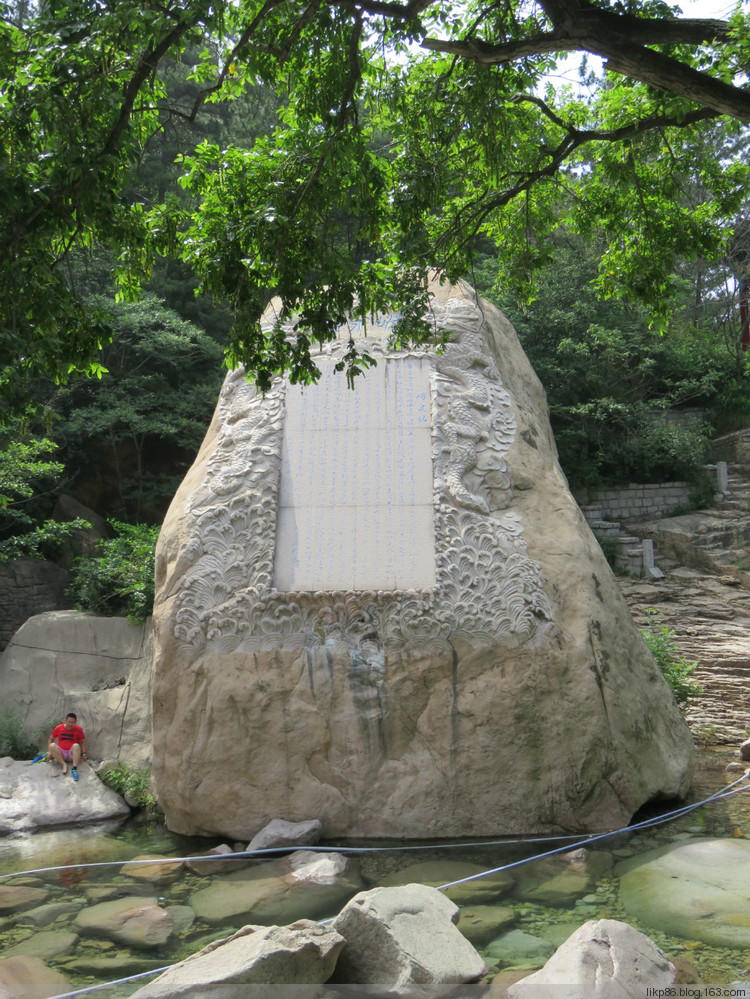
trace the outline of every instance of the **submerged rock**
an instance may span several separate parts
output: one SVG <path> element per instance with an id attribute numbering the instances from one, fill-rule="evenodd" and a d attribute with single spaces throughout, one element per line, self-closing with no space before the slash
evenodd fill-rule
<path id="1" fill-rule="evenodd" d="M 458 926 L 459 931 L 475 946 L 487 943 L 497 937 L 505 929 L 512 925 L 518 918 L 517 913 L 510 907 L 487 905 L 477 905 L 465 906 L 461 911 Z"/>
<path id="2" fill-rule="evenodd" d="M 79 938 L 77 933 L 61 929 L 37 933 L 28 939 L 10 948 L 5 952 L 5 956 L 10 957 L 25 955 L 36 957 L 44 961 L 56 958 L 72 950 Z"/>
<path id="3" fill-rule="evenodd" d="M 383 887 L 389 887 L 417 883 L 437 888 L 455 882 L 459 882 L 444 890 L 444 894 L 458 905 L 470 905 L 489 904 L 510 892 L 514 885 L 514 877 L 508 872 L 502 871 L 487 875 L 485 867 L 466 861 L 428 861 L 407 866 L 382 878 L 381 883 Z"/>
<path id="4" fill-rule="evenodd" d="M 45 888 L 16 884 L 0 884 L 0 916 L 35 908 L 47 899 L 49 891 Z"/>
<path id="5" fill-rule="evenodd" d="M 316 918 L 333 915 L 338 907 L 363 887 L 356 862 L 337 854 L 315 854 L 308 851 L 298 851 L 288 857 L 255 866 L 224 877 L 218 876 L 210 886 L 193 894 L 189 901 L 197 917 L 213 925 L 237 924 L 247 922 L 265 925 L 291 923 L 301 918 Z"/>
<path id="6" fill-rule="evenodd" d="M 668 934 L 690 940 L 698 940 L 716 947 L 750 948 L 750 910 L 748 900 L 748 885 L 750 881 L 750 842 L 742 839 L 719 839 L 702 838 L 684 841 L 655 850 L 618 865 L 616 872 L 620 877 L 620 896 L 626 911 L 648 926 Z"/>
<path id="7" fill-rule="evenodd" d="M 540 967 L 555 951 L 555 946 L 547 940 L 521 930 L 515 929 L 506 933 L 489 943 L 485 949 L 485 953 L 502 967 L 522 965 L 529 967 Z"/>
<path id="8" fill-rule="evenodd" d="M 413 838 L 618 828 L 648 799 L 683 795 L 690 783 L 694 742 L 671 693 L 658 671 L 558 465 L 544 393 L 507 319 L 466 285 L 435 284 L 430 322 L 452 334 L 445 352 L 390 352 L 386 338 L 397 316 L 377 316 L 358 344 L 380 361 L 350 392 L 334 370 L 355 330 L 343 326 L 339 342 L 321 353 L 322 381 L 303 390 L 279 379 L 261 394 L 237 371 L 228 375 L 208 434 L 166 517 L 158 544 L 154 672 L 154 771 L 169 828 L 185 834 L 220 834 L 246 840 L 275 815 L 294 821 L 317 815 L 326 835 Z M 272 307 L 263 322 L 270 331 L 276 319 Z"/>
<path id="9" fill-rule="evenodd" d="M 69 986 L 69 981 L 63 974 L 50 968 L 38 957 L 21 955 L 0 960 L 0 999 L 45 999 L 59 994 L 64 986 Z"/>
<path id="10" fill-rule="evenodd" d="M 126 897 L 93 905 L 81 911 L 74 921 L 75 928 L 84 935 L 107 938 L 126 945 L 141 948 L 157 947 L 165 943 L 173 933 L 174 921 L 169 912 L 159 906 L 155 897 Z"/>
<path id="11" fill-rule="evenodd" d="M 612 868 L 613 859 L 610 853 L 602 851 L 592 851 L 581 848 L 571 852 L 538 860 L 523 866 L 516 873 L 517 882 L 514 892 L 516 898 L 545 905 L 566 906 L 585 895 L 601 875 Z"/>

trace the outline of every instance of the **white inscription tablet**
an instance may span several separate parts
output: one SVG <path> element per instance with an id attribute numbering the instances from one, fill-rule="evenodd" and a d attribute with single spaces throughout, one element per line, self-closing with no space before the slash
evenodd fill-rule
<path id="1" fill-rule="evenodd" d="M 333 372 L 334 360 L 321 362 L 321 378 L 316 386 L 288 386 L 287 392 L 273 584 L 282 591 L 398 589 L 427 588 L 436 585 L 429 359 L 410 357 L 383 360 L 356 380 L 356 390 L 348 389 L 344 374 Z"/>

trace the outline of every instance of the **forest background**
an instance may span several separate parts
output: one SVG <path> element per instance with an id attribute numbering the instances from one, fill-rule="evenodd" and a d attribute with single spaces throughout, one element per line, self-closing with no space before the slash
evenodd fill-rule
<path id="1" fill-rule="evenodd" d="M 9 254 L 0 264 L 4 307 L 2 347 L 3 435 L 0 450 L 0 557 L 56 557 L 78 523 L 57 513 L 60 495 L 71 495 L 109 522 L 110 541 L 76 564 L 74 597 L 86 610 L 142 616 L 150 607 L 155 539 L 167 506 L 204 436 L 227 364 L 243 362 L 261 387 L 284 369 L 296 380 L 315 379 L 314 344 L 328 339 L 348 307 L 373 310 L 408 297 L 401 342 L 420 341 L 425 269 L 436 264 L 452 277 L 462 275 L 509 316 L 547 392 L 561 463 L 573 487 L 680 479 L 694 483 L 696 504 L 707 498 L 702 472 L 711 436 L 750 423 L 750 371 L 742 340 L 741 293 L 750 255 L 747 197 L 747 18 L 740 4 L 726 21 L 692 21 L 690 37 L 658 36 L 676 22 L 672 7 L 649 2 L 577 4 L 574 25 L 604 11 L 652 33 L 644 49 L 710 80 L 704 93 L 695 80 L 681 90 L 609 58 L 608 68 L 592 71 L 583 56 L 577 84 L 554 90 L 555 51 L 538 41 L 547 34 L 563 50 L 599 51 L 590 38 L 564 41 L 565 3 L 491 5 L 472 17 L 469 5 L 444 5 L 428 19 L 429 4 L 365 4 L 384 23 L 380 36 L 351 5 L 239 4 L 212 18 L 200 4 L 3 4 L 2 172 Z M 258 310 L 276 291 L 304 317 L 296 344 L 257 334 Z M 490 27 L 499 33 L 496 48 L 516 46 L 513 60 L 486 61 Z M 158 47 L 187 13 L 195 12 L 178 45 Z M 346 374 L 354 385 L 369 363 L 353 349 Z M 687 409 L 703 412 L 700 421 L 675 423 L 662 414 Z M 251 35 L 273 13 L 274 46 Z M 740 94 L 738 106 L 709 86 L 712 80 Z M 129 117 L 112 141 L 130 97 Z M 445 41 L 428 43 L 438 25 Z"/>

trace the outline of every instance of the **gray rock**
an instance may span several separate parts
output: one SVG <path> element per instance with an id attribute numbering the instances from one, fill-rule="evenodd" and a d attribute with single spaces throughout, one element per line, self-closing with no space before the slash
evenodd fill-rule
<path id="1" fill-rule="evenodd" d="M 739 750 L 740 756 L 743 761 L 750 761 L 750 740 L 747 740 L 741 745 Z"/>
<path id="2" fill-rule="evenodd" d="M 462 882 L 444 890 L 444 894 L 458 905 L 471 905 L 490 904 L 510 892 L 514 885 L 514 877 L 508 872 L 503 871 L 486 876 L 486 867 L 469 862 L 461 861 L 428 861 L 407 866 L 388 875 L 382 879 L 382 887 L 390 887 L 416 883 L 438 888 L 454 882 Z"/>
<path id="3" fill-rule="evenodd" d="M 121 797 L 103 784 L 88 765 L 82 764 L 79 769 L 80 779 L 75 783 L 69 774 L 62 776 L 58 765 L 41 763 L 34 765 L 5 758 L 0 761 L 0 835 L 70 824 L 86 824 L 116 817 L 126 817 L 131 811 Z"/>
<path id="4" fill-rule="evenodd" d="M 0 884 L 0 915 L 6 915 L 37 907 L 48 898 L 49 891 L 45 888 L 36 887 L 18 884 Z"/>
<path id="5" fill-rule="evenodd" d="M 67 953 L 74 947 L 78 939 L 78 934 L 67 930 L 53 930 L 38 933 L 7 950 L 5 956 L 10 957 L 25 955 L 39 958 L 46 961 Z"/>
<path id="6" fill-rule="evenodd" d="M 138 765 L 150 765 L 152 748 L 150 695 L 152 650 L 151 624 L 136 625 L 125 618 L 99 617 L 70 610 L 49 612 L 31 617 L 16 632 L 0 658 L 0 688 L 5 702 L 21 708 L 24 727 L 32 732 L 54 719 L 61 721 L 67 711 L 75 711 L 86 735 L 88 755 L 94 760 L 121 758 Z"/>
<path id="7" fill-rule="evenodd" d="M 280 381 L 262 394 L 237 371 L 228 374 L 206 439 L 166 515 L 158 543 L 154 616 L 154 771 L 169 829 L 186 834 L 217 834 L 246 841 L 275 815 L 294 821 L 317 816 L 329 836 L 420 838 L 621 827 L 646 800 L 685 794 L 691 780 L 693 738 L 559 469 L 544 393 L 507 319 L 466 285 L 434 281 L 430 321 L 452 334 L 446 350 L 388 358 L 387 331 L 395 316 L 380 317 L 368 330 L 367 349 L 381 361 L 352 393 L 331 369 L 349 334 L 320 359 L 327 375 L 304 392 Z M 366 529 L 355 494 L 376 484 Z M 407 513 L 394 520 L 384 496 L 404 495 Z M 415 518 L 402 543 L 388 531 Z M 308 471 L 303 508 L 294 474 Z M 404 452 L 409 446 L 426 474 L 418 477 Z M 275 320 L 272 305 L 262 323 L 269 330 Z M 294 430 L 305 411 L 310 430 Z M 304 526 L 313 509 L 319 529 Z M 344 484 L 331 496 L 335 472 Z M 329 412 L 340 422 L 328 432 Z"/>
<path id="8" fill-rule="evenodd" d="M 517 913 L 510 907 L 487 905 L 472 905 L 464 907 L 461 911 L 458 926 L 459 931 L 475 946 L 487 943 L 498 936 L 505 929 L 513 924 L 518 918 Z"/>
<path id="9" fill-rule="evenodd" d="M 173 999 L 190 996 L 198 999 L 208 994 L 217 999 L 226 999 L 237 996 L 236 986 L 241 984 L 300 985 L 329 981 L 344 940 L 334 929 L 303 920 L 286 927 L 269 927 L 247 926 L 229 938 L 215 942 L 170 969 L 150 984 L 134 993 L 131 999 Z M 229 986 L 226 991 L 218 987 L 225 983 Z"/>
<path id="10" fill-rule="evenodd" d="M 210 876 L 218 874 L 236 872 L 247 866 L 249 862 L 235 855 L 231 847 L 225 843 L 206 851 L 206 858 L 226 858 L 226 860 L 217 859 L 199 860 L 191 860 L 186 862 L 186 866 L 194 873 L 204 876 Z"/>
<path id="11" fill-rule="evenodd" d="M 333 926 L 347 941 L 338 961 L 333 981 L 349 984 L 372 984 L 394 987 L 422 984 L 451 984 L 478 981 L 488 970 L 483 960 L 471 944 L 457 929 L 458 907 L 437 890 L 417 884 L 394 888 L 378 888 L 358 894 L 346 905 L 333 922 Z"/>
<path id="12" fill-rule="evenodd" d="M 307 851 L 298 851 L 290 856 L 251 867 L 226 877 L 218 876 L 210 886 L 193 894 L 189 901 L 197 917 L 213 925 L 239 924 L 246 921 L 264 925 L 291 923 L 300 918 L 317 918 L 334 915 L 340 906 L 362 888 L 357 862 L 337 854 L 317 854 Z"/>
<path id="13" fill-rule="evenodd" d="M 179 934 L 184 932 L 192 926 L 195 918 L 195 913 L 191 906 L 187 905 L 167 905 L 166 910 L 171 916 L 174 922 L 174 933 Z"/>
<path id="14" fill-rule="evenodd" d="M 84 935 L 107 938 L 126 945 L 141 948 L 161 946 L 168 940 L 174 930 L 174 921 L 171 915 L 157 904 L 157 899 L 153 897 L 126 897 L 93 905 L 81 911 L 74 921 L 75 928 Z"/>
<path id="15" fill-rule="evenodd" d="M 30 910 L 23 913 L 19 920 L 22 923 L 31 923 L 39 927 L 47 926 L 55 921 L 59 916 L 75 912 L 81 907 L 81 902 L 59 902 L 49 903 Z"/>
<path id="16" fill-rule="evenodd" d="M 748 917 L 748 885 L 750 881 L 750 842 L 743 839 L 696 838 L 681 841 L 624 862 L 615 869 L 620 876 L 620 897 L 627 913 L 634 916 L 645 925 L 671 935 L 691 940 L 699 940 L 716 947 L 750 948 L 750 921 Z"/>
<path id="17" fill-rule="evenodd" d="M 318 843 L 322 832 L 322 823 L 317 819 L 308 820 L 299 822 L 291 822 L 281 819 L 274 819 L 256 834 L 247 846 L 248 851 L 285 847 L 294 848 Z"/>
<path id="18" fill-rule="evenodd" d="M 533 966 L 541 966 L 555 951 L 554 945 L 547 940 L 525 932 L 521 930 L 516 929 L 508 932 L 494 940 L 487 946 L 485 951 L 487 955 L 503 967 L 518 965 Z"/>
<path id="19" fill-rule="evenodd" d="M 120 870 L 121 875 L 127 876 L 139 881 L 146 881 L 158 884 L 171 883 L 177 879 L 183 867 L 183 863 L 170 860 L 170 858 L 159 855 L 139 854 L 126 863 Z"/>
<path id="20" fill-rule="evenodd" d="M 642 999 L 649 987 L 657 989 L 672 986 L 675 981 L 674 967 L 648 937 L 624 923 L 613 920 L 599 920 L 586 923 L 573 933 L 540 970 L 510 986 L 507 991 L 508 999 L 579 999 L 582 995 L 589 999 Z"/>
<path id="21" fill-rule="evenodd" d="M 526 901 L 542 904 L 567 906 L 586 894 L 601 875 L 612 868 L 613 860 L 610 852 L 592 851 L 581 848 L 574 851 L 536 861 L 524 866 L 515 874 L 518 880 L 513 896 Z"/>

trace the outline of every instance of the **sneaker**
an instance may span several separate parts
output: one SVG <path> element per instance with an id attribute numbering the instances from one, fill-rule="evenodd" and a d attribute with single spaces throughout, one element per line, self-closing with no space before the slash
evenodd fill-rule
<path id="1" fill-rule="evenodd" d="M 73 767 L 70 772 L 73 780 L 78 782 L 79 776 L 77 768 Z"/>
<path id="2" fill-rule="evenodd" d="M 46 758 L 46 754 L 42 753 L 40 753 L 35 756 L 31 761 L 32 764 L 38 763 Z"/>

